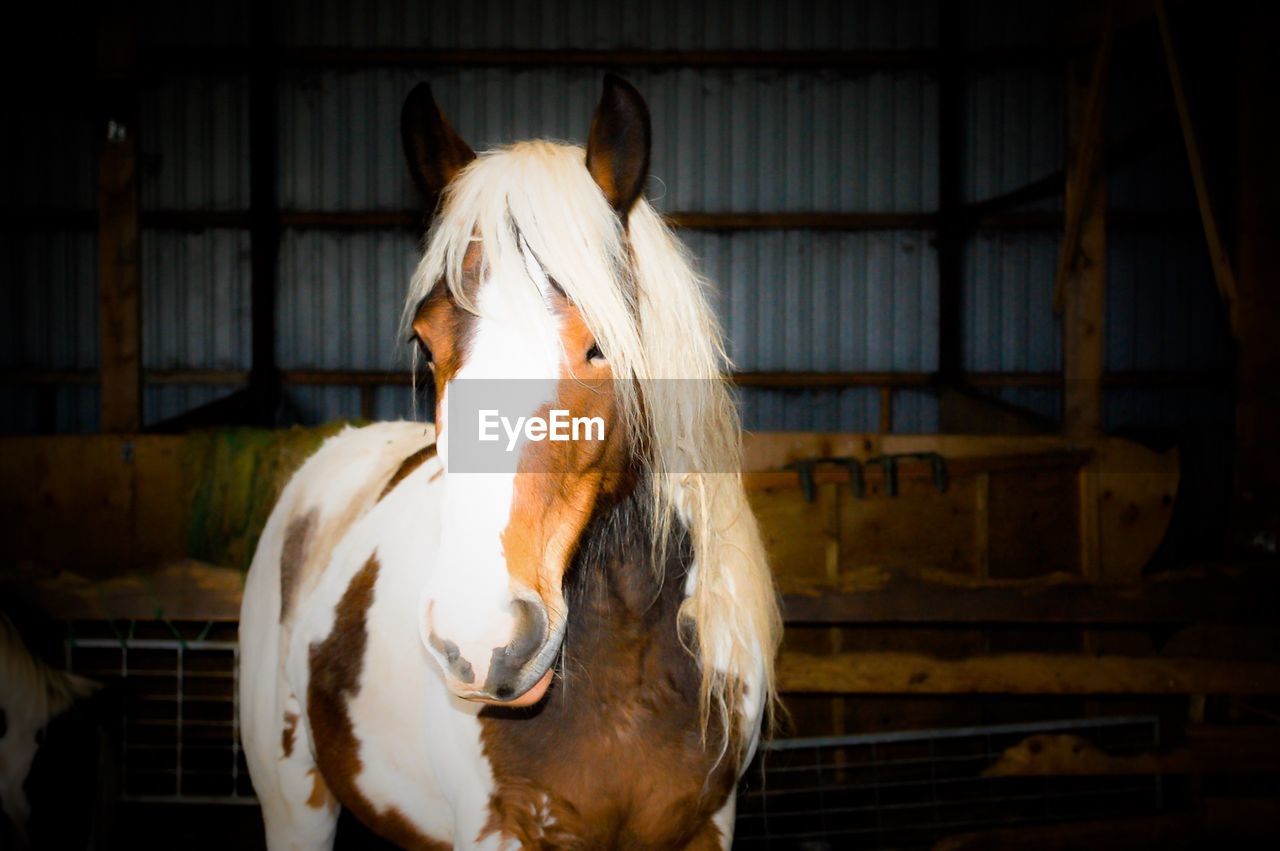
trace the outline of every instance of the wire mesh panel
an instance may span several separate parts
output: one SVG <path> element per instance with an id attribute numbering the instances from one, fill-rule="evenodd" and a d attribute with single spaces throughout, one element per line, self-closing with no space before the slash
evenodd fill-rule
<path id="1" fill-rule="evenodd" d="M 66 641 L 66 667 L 103 683 L 114 698 L 113 733 L 122 800 L 227 803 L 256 803 L 240 747 L 237 702 L 238 648 L 232 627 L 212 636 L 207 629 L 158 624 L 123 628 L 93 625 Z"/>
<path id="2" fill-rule="evenodd" d="M 1069 777 L 997 776 L 989 770 L 1009 749 L 1032 736 L 1062 733 L 1116 757 L 1152 752 L 1161 744 L 1158 718 L 1143 716 L 1016 724 L 773 741 L 765 744 L 744 778 L 739 794 L 735 848 L 903 848 L 927 846 L 944 835 L 987 827 L 1159 812 L 1164 802 L 1160 777 L 1148 775 Z M 112 721 L 123 801 L 157 803 L 256 804 L 239 740 L 238 646 L 233 625 L 206 628 L 157 622 L 117 627 L 106 624 L 83 625 L 66 643 L 66 667 L 104 683 L 116 697 Z"/>
<path id="3" fill-rule="evenodd" d="M 1009 749 L 1033 734 L 1066 733 L 1116 756 L 1147 752 L 1159 745 L 1159 723 L 1155 717 L 1124 717 L 773 741 L 766 744 L 745 777 L 738 800 L 735 848 L 883 848 L 926 847 L 942 836 L 987 827 L 1147 813 L 1162 808 L 1161 779 L 1152 776 L 1076 777 L 991 776 L 987 770 Z"/>

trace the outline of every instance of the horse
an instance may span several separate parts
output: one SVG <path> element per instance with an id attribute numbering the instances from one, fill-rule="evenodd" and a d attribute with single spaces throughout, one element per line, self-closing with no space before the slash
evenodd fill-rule
<path id="1" fill-rule="evenodd" d="M 403 328 L 434 388 L 435 423 L 389 422 L 348 429 L 326 441 L 287 483 L 263 530 L 246 581 L 240 627 L 240 709 L 244 748 L 271 849 L 331 847 L 342 807 L 386 840 L 407 848 L 723 848 L 732 842 L 736 784 L 755 750 L 775 703 L 773 668 L 781 631 L 776 592 L 741 478 L 741 427 L 725 376 L 729 366 L 718 326 L 690 257 L 643 195 L 651 152 L 651 117 L 638 90 L 609 74 L 584 147 L 542 139 L 476 153 L 451 127 L 424 82 L 411 91 L 402 108 L 401 133 L 408 165 L 431 215 L 422 256 L 410 283 Z M 500 379 L 542 389 L 500 400 L 526 424 L 508 467 L 484 471 L 472 464 L 464 389 Z M 570 410 L 604 428 L 541 441 L 528 422 Z"/>
<path id="2" fill-rule="evenodd" d="M 99 690 L 101 684 L 77 674 L 55 668 L 31 651 L 10 616 L 0 611 L 0 846 L 21 849 L 32 847 L 103 848 L 110 807 L 110 772 L 102 730 L 89 712 L 78 715 L 71 710 Z"/>

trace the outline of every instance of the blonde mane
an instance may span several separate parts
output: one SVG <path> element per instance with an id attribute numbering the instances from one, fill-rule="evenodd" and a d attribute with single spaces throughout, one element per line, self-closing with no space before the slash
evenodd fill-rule
<path id="1" fill-rule="evenodd" d="M 654 541 L 665 542 L 676 521 L 688 526 L 694 557 L 692 586 L 681 612 L 694 623 L 702 674 L 700 705 L 704 735 L 710 718 L 717 716 L 727 737 L 737 731 L 745 748 L 752 732 L 738 729 L 729 712 L 744 699 L 774 708 L 774 659 L 781 634 L 781 620 L 764 548 L 741 481 L 741 428 L 725 376 L 729 367 L 721 332 L 687 252 L 643 197 L 631 209 L 625 229 L 586 169 L 582 147 L 536 140 L 482 153 L 453 180 L 443 198 L 406 301 L 406 320 L 442 277 L 461 306 L 474 310 L 462 286 L 462 263 L 473 236 L 481 238 L 490 281 L 506 281 L 513 299 L 536 299 L 537 292 L 525 269 L 520 239 L 575 304 L 607 355 L 615 378 L 616 382 L 623 422 L 647 450 L 644 460 L 655 484 Z M 762 694 L 746 694 L 748 682 L 759 682 Z"/>

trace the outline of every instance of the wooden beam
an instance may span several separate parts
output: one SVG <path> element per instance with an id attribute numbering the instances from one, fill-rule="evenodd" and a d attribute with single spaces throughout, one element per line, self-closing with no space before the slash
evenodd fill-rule
<path id="1" fill-rule="evenodd" d="M 243 576 L 238 570 L 187 559 L 163 565 L 153 570 L 92 581 L 71 571 L 33 576 L 21 574 L 0 575 L 0 586 L 6 593 L 50 617 L 63 620 L 153 620 L 234 622 L 238 620 L 243 587 Z"/>
<path id="2" fill-rule="evenodd" d="M 965 3 L 952 2 L 939 5 L 940 72 L 938 82 L 938 226 L 936 249 L 938 300 L 937 333 L 938 347 L 936 369 L 942 384 L 955 384 L 964 369 L 963 318 L 961 300 L 964 273 L 963 254 L 966 231 L 963 211 L 962 184 L 965 129 L 965 70 L 959 63 L 965 28 Z"/>
<path id="3" fill-rule="evenodd" d="M 938 215 L 931 213 L 827 212 L 675 212 L 663 214 L 668 224 L 678 229 L 736 232 L 767 230 L 793 230 L 855 232 L 937 229 Z M 417 233 L 423 229 L 422 215 L 417 211 L 307 210 L 280 211 L 277 223 L 281 229 L 354 230 L 402 230 Z M 193 231 L 209 229 L 251 229 L 253 220 L 249 210 L 192 210 L 154 209 L 139 212 L 142 229 Z M 957 216 L 966 231 L 1003 232 L 1062 231 L 1063 215 L 1056 211 L 994 211 L 976 214 L 964 207 Z M 59 209 L 8 209 L 0 209 L 0 227 L 21 232 L 48 230 L 93 231 L 98 226 L 95 211 Z M 1198 216 L 1177 211 L 1112 211 L 1109 223 L 1114 229 L 1139 232 L 1176 230 L 1200 232 L 1201 226 Z"/>
<path id="4" fill-rule="evenodd" d="M 783 651 L 777 665 L 779 691 L 791 694 L 886 694 L 935 695 L 990 694 L 1031 695 L 1186 695 L 1193 694 L 1264 695 L 1280 693 L 1280 664 L 1223 659 L 1099 656 L 1079 654 L 1015 653 L 947 660 L 918 653 L 893 651 L 837 654 L 828 656 Z"/>
<path id="5" fill-rule="evenodd" d="M 931 49 L 788 50 L 568 50 L 287 47 L 278 52 L 282 66 L 305 69 L 399 68 L 482 67 L 525 68 L 562 67 L 607 69 L 730 68 L 756 68 L 782 70 L 864 72 L 884 70 L 936 69 L 940 62 L 939 51 Z M 193 72 L 242 70 L 252 61 L 246 50 L 231 48 L 150 49 L 142 55 L 147 68 L 156 72 Z M 1062 59 L 1063 51 L 1051 45 L 1007 48 L 999 47 L 964 51 L 959 58 L 965 67 L 1000 69 L 1030 67 L 1051 67 Z"/>
<path id="6" fill-rule="evenodd" d="M 106 17 L 99 33 L 98 72 L 106 93 L 108 107 L 98 159 L 98 241 L 101 410 L 100 430 L 111 432 L 130 432 L 140 429 L 142 418 L 142 359 L 140 234 L 138 216 L 138 133 L 136 96 L 132 90 L 134 29 L 130 18 Z"/>
<path id="7" fill-rule="evenodd" d="M 1064 237 L 1060 247 L 1053 298 L 1055 312 L 1062 312 L 1067 278 L 1077 260 L 1086 218 L 1093 209 L 1093 190 L 1100 181 L 1097 165 L 1104 136 L 1105 95 L 1109 71 L 1114 31 L 1114 13 L 1109 10 L 1104 21 L 1101 38 L 1091 66 L 1083 59 L 1075 58 L 1068 62 L 1067 79 L 1068 136 L 1065 199 Z M 1084 76 L 1090 66 L 1093 71 L 1088 77 Z"/>
<path id="8" fill-rule="evenodd" d="M 1237 248 L 1239 265 L 1234 465 L 1235 493 L 1231 535 L 1232 543 L 1242 549 L 1255 547 L 1258 540 L 1280 541 L 1280 394 L 1275 390 L 1280 370 L 1280 336 L 1276 326 L 1280 311 L 1280 174 L 1280 70 L 1275 59 L 1274 34 L 1280 30 L 1280 5 L 1256 3 L 1241 6 L 1239 88 L 1240 98 L 1238 176 Z"/>
<path id="9" fill-rule="evenodd" d="M 1023 624 L 1140 626 L 1194 624 L 1275 625 L 1278 619 L 1272 602 L 1280 588 L 1273 566 L 1268 565 L 1239 578 L 1211 573 L 1121 585 L 1094 585 L 1063 575 L 1027 580 L 931 580 L 893 572 L 877 585 L 816 587 L 784 594 L 784 619 L 788 625 L 918 625 Z M 149 571 L 93 580 L 72 572 L 0 574 L 0 586 L 58 619 L 154 619 L 158 607 L 171 619 L 231 621 L 238 617 L 243 578 L 238 570 L 187 559 L 163 564 Z"/>
<path id="10" fill-rule="evenodd" d="M 1272 602 L 1280 595 L 1280 575 L 1270 563 L 1240 576 L 1196 570 L 1172 577 L 1120 584 L 1092 584 L 1075 575 L 1058 574 L 1026 580 L 980 580 L 938 572 L 927 574 L 886 570 L 855 578 L 839 586 L 800 586 L 784 583 L 784 614 L 787 624 L 1046 624 L 1077 625 L 1280 624 L 1280 615 Z"/>
<path id="11" fill-rule="evenodd" d="M 1169 76 L 1207 245 L 1219 295 L 1224 305 L 1232 333 L 1236 333 L 1238 326 L 1238 300 L 1237 284 L 1210 196 L 1204 159 L 1192 117 L 1171 31 L 1164 0 L 1153 0 Z M 1246 174 L 1245 180 L 1253 178 Z"/>
<path id="12" fill-rule="evenodd" d="M 742 371 L 732 375 L 731 380 L 740 386 L 788 389 L 838 389 L 856 387 L 931 388 L 939 383 L 935 374 L 920 372 L 861 372 Z M 1230 380 L 1225 370 L 1144 370 L 1113 372 L 1103 376 L 1103 385 L 1109 387 L 1216 388 Z M 281 373 L 282 383 L 297 385 L 355 386 L 407 386 L 412 383 L 409 371 L 355 370 L 286 370 Z M 1011 388 L 1062 388 L 1064 377 L 1056 372 L 966 372 L 959 376 L 962 385 L 980 389 Z M 143 371 L 143 383 L 171 385 L 242 385 L 248 382 L 249 372 L 243 370 L 152 369 Z M 90 385 L 100 383 L 97 373 L 85 370 L 0 369 L 0 384 L 21 385 L 25 384 L 40 385 L 59 384 Z"/>
<path id="13" fill-rule="evenodd" d="M 253 403 L 250 416 L 253 424 L 271 425 L 281 390 L 275 355 L 276 325 L 277 273 L 281 226 L 277 200 L 278 162 L 277 103 L 277 75 L 274 52 L 276 48 L 276 3 L 263 2 L 254 4 L 251 19 L 251 71 L 249 79 L 249 135 L 251 298 L 251 361 L 249 388 Z"/>
<path id="14" fill-rule="evenodd" d="M 1280 726 L 1246 726 L 1218 727 L 1194 723 L 1186 731 L 1186 744 L 1180 747 L 1137 753 L 1111 754 L 1080 736 L 1068 733 L 1040 733 L 1031 735 L 1005 749 L 997 760 L 982 773 L 984 777 L 1118 776 L 1168 774 L 1251 774 L 1280 772 Z"/>
<path id="15" fill-rule="evenodd" d="M 992 454 L 979 457 L 946 458 L 945 469 L 949 479 L 994 472 L 1020 472 L 1053 470 L 1068 472 L 1080 469 L 1090 461 L 1092 454 L 1089 450 L 1065 447 L 1045 452 L 1018 454 Z M 801 487 L 800 473 L 792 469 L 745 470 L 742 474 L 744 486 L 749 490 Z M 913 480 L 935 482 L 933 465 L 927 460 L 905 459 L 896 466 L 896 476 L 899 481 Z M 850 472 L 841 465 L 825 464 L 814 468 L 809 475 L 814 485 L 831 484 L 850 484 Z M 863 471 L 863 479 L 868 492 L 885 493 L 885 473 L 882 466 L 867 465 Z"/>
<path id="16" fill-rule="evenodd" d="M 1039 851 L 1172 851 L 1180 849 L 1272 847 L 1280 837 L 1280 822 L 1275 818 L 1280 801 L 1275 798 L 1206 798 L 1194 812 L 1183 811 L 1129 818 L 1080 821 L 1029 826 L 997 828 L 953 835 L 933 845 L 933 851 L 1024 851 L 1029 848 Z"/>
<path id="17" fill-rule="evenodd" d="M 1100 163 L 1103 140 L 1103 108 L 1111 43 L 1111 25 L 1109 21 L 1093 63 L 1074 59 L 1067 71 L 1068 161 L 1066 189 L 1066 225 L 1060 252 L 1055 287 L 1055 308 L 1062 312 L 1064 369 L 1063 429 L 1068 434 L 1093 434 L 1100 431 L 1102 416 L 1102 378 L 1104 371 L 1104 338 L 1106 254 L 1106 206 L 1105 179 Z"/>

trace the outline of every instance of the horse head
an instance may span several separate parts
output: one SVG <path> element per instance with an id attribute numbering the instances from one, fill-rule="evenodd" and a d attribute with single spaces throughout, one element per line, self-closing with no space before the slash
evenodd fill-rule
<path id="1" fill-rule="evenodd" d="M 638 351 L 634 286 L 628 289 L 626 223 L 647 178 L 650 147 L 649 113 L 637 90 L 611 75 L 591 124 L 586 153 L 566 162 L 567 146 L 536 142 L 478 157 L 448 123 L 425 82 L 411 92 L 402 111 L 402 139 L 410 170 L 433 218 L 419 275 L 429 275 L 410 304 L 406 322 L 434 381 L 439 456 L 444 463 L 444 511 L 437 563 L 419 601 L 419 628 L 423 643 L 440 664 L 451 692 L 468 699 L 523 706 L 538 701 L 547 689 L 569 617 L 562 582 L 593 512 L 634 488 L 638 439 L 633 426 L 636 403 L 617 381 L 635 370 L 616 370 L 611 343 L 622 353 Z M 597 273 L 603 300 L 587 309 L 556 278 L 577 244 L 603 243 L 616 262 Z M 510 466 L 494 472 L 468 465 L 463 441 L 495 439 L 489 450 L 510 453 Z M 520 216 L 506 208 L 550 209 L 575 204 L 586 213 L 563 221 L 591 222 L 593 229 L 557 225 L 551 213 Z M 498 396 L 482 409 L 465 394 L 469 388 L 491 388 Z M 519 221 L 540 223 L 522 231 Z"/>

